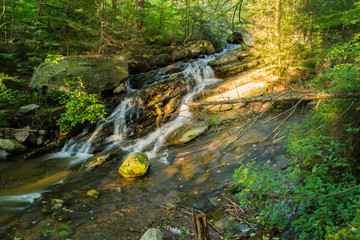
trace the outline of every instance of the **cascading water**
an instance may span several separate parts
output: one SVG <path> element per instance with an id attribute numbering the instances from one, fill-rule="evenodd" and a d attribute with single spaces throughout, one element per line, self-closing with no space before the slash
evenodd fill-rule
<path id="1" fill-rule="evenodd" d="M 181 73 L 186 81 L 192 86 L 182 98 L 177 111 L 178 115 L 170 121 L 164 124 L 144 137 L 136 139 L 131 139 L 127 138 L 127 133 L 132 131 L 131 121 L 135 121 L 139 114 L 136 104 L 136 97 L 141 94 L 142 89 L 134 89 L 127 83 L 128 91 L 128 95 L 116 108 L 106 121 L 99 121 L 96 130 L 90 133 L 86 130 L 81 134 L 73 139 L 69 140 L 60 152 L 44 156 L 40 158 L 23 162 L 13 162 L 10 168 L 15 169 L 13 175 L 23 176 L 19 183 L 12 181 L 5 191 L 0 192 L 0 211 L 6 213 L 2 219 L 0 216 L 0 223 L 5 222 L 12 216 L 25 208 L 29 207 L 36 199 L 40 198 L 43 192 L 46 192 L 49 186 L 60 183 L 65 179 L 70 172 L 69 168 L 85 161 L 94 155 L 94 151 L 100 144 L 104 152 L 116 148 L 120 148 L 124 151 L 131 152 L 146 152 L 150 158 L 154 158 L 161 164 L 168 164 L 167 151 L 164 147 L 164 143 L 167 136 L 181 126 L 191 119 L 192 115 L 186 104 L 192 102 L 193 96 L 203 90 L 206 86 L 215 82 L 213 70 L 208 66 L 208 62 L 221 54 L 225 53 L 228 49 L 222 52 L 212 56 L 208 56 L 203 59 L 193 60 L 181 65 L 182 71 Z M 170 77 L 175 76 L 174 74 L 163 74 L 158 76 L 157 82 L 165 81 Z M 113 129 L 112 134 L 104 139 L 102 133 L 105 128 Z M 154 83 L 145 84 L 146 88 L 151 87 Z M 6 179 L 0 177 L 0 181 L 5 182 Z"/>
<path id="2" fill-rule="evenodd" d="M 150 158 L 157 157 L 157 159 L 167 164 L 166 155 L 166 149 L 161 153 L 160 151 L 167 136 L 188 121 L 192 115 L 186 104 L 192 102 L 193 96 L 203 90 L 206 86 L 215 82 L 214 73 L 210 66 L 208 66 L 208 62 L 232 48 L 228 46 L 223 52 L 211 56 L 207 56 L 203 59 L 191 60 L 184 65 L 182 73 L 187 81 L 195 82 L 195 86 L 184 95 L 181 101 L 177 117 L 171 121 L 166 123 L 145 137 L 134 140 L 130 140 L 125 138 L 124 134 L 128 129 L 127 119 L 130 116 L 136 115 L 136 107 L 134 104 L 133 97 L 135 93 L 142 90 L 129 89 L 129 96 L 122 101 L 107 120 L 98 124 L 99 125 L 86 141 L 78 141 L 83 137 L 78 137 L 69 141 L 60 152 L 66 156 L 71 155 L 78 155 L 83 156 L 87 154 L 90 156 L 96 146 L 93 141 L 105 126 L 112 124 L 114 128 L 113 134 L 106 139 L 108 146 L 105 150 L 109 150 L 114 147 L 117 146 L 126 151 L 131 152 L 141 152 L 145 150 Z"/>

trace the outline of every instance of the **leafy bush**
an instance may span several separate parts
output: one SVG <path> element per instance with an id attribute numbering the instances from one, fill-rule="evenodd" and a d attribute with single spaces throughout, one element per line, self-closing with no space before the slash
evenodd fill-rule
<path id="1" fill-rule="evenodd" d="M 76 125 L 81 124 L 87 121 L 93 124 L 99 117 L 103 119 L 106 113 L 105 106 L 100 99 L 100 94 L 91 94 L 86 92 L 80 80 L 76 84 L 79 86 L 73 91 L 68 92 L 61 100 L 60 103 L 65 105 L 66 108 L 66 112 L 62 114 L 60 119 L 57 122 L 61 132 L 69 131 L 69 130 L 73 129 Z"/>

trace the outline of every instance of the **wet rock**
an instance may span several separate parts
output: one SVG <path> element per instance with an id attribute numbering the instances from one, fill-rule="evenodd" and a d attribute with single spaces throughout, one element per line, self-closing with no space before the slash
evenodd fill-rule
<path id="1" fill-rule="evenodd" d="M 100 192 L 94 189 L 90 190 L 87 192 L 87 196 L 88 195 L 95 198 L 99 198 L 100 194 Z"/>
<path id="2" fill-rule="evenodd" d="M 53 149 L 52 147 L 44 146 L 39 148 L 38 148 L 31 152 L 25 156 L 26 159 L 39 156 L 40 155 L 51 152 Z"/>
<path id="3" fill-rule="evenodd" d="M 36 142 L 37 146 L 41 146 L 45 143 L 45 139 L 44 136 L 39 136 L 41 137 L 38 137 Z"/>
<path id="4" fill-rule="evenodd" d="M 129 75 L 128 68 L 128 64 L 124 57 L 120 56 L 112 57 L 96 57 L 84 56 L 86 57 L 70 58 L 62 58 L 57 63 L 49 62 L 42 63 L 35 71 L 30 83 L 30 87 L 35 88 L 40 88 L 45 85 L 50 88 L 62 91 L 67 91 L 78 86 L 70 87 L 66 85 L 64 79 L 78 83 L 79 78 L 80 79 L 87 92 L 98 92 L 112 89 L 120 85 Z"/>
<path id="5" fill-rule="evenodd" d="M 96 167 L 97 166 L 104 164 L 107 161 L 113 158 L 115 154 L 109 153 L 94 157 L 90 159 L 83 164 L 80 169 L 80 172 L 85 171 L 89 171 Z"/>
<path id="6" fill-rule="evenodd" d="M 10 154 L 4 150 L 0 149 L 0 160 L 7 160 L 9 158 Z"/>
<path id="7" fill-rule="evenodd" d="M 231 104 L 223 104 L 221 105 L 217 105 L 212 107 L 206 110 L 209 112 L 214 113 L 229 111 L 233 109 L 233 105 Z"/>
<path id="8" fill-rule="evenodd" d="M 130 79 L 130 86 L 133 88 L 138 89 L 142 87 L 146 84 L 150 84 L 156 81 L 155 76 L 156 75 L 158 71 L 156 70 L 154 70 L 149 72 L 137 75 Z"/>
<path id="9" fill-rule="evenodd" d="M 20 107 L 19 111 L 22 113 L 29 113 L 34 110 L 39 108 L 40 106 L 36 104 L 31 104 L 24 106 Z"/>
<path id="10" fill-rule="evenodd" d="M 121 83 L 120 85 L 113 90 L 113 94 L 117 94 L 126 92 L 126 87 L 124 83 Z"/>
<path id="11" fill-rule="evenodd" d="M 181 127 L 167 137 L 166 142 L 169 145 L 181 145 L 189 142 L 195 139 L 207 131 L 209 127 L 208 125 L 198 125 L 198 126 L 190 124 L 187 124 L 182 127 Z"/>
<path id="12" fill-rule="evenodd" d="M 180 69 L 184 66 L 184 62 L 180 61 L 178 62 L 177 62 L 173 64 L 160 69 L 159 72 L 161 74 L 165 74 L 163 75 L 170 74 L 171 74 L 179 72 L 183 69 Z"/>
<path id="13" fill-rule="evenodd" d="M 148 169 L 150 166 L 150 162 L 146 154 L 144 153 L 132 153 L 126 158 L 122 164 L 119 169 L 119 173 L 123 176 L 127 178 L 139 177 L 144 175 L 147 173 Z"/>
<path id="14" fill-rule="evenodd" d="M 10 139 L 0 139 L 0 149 L 2 149 L 8 152 L 13 153 L 19 153 L 23 152 L 27 150 L 27 147 L 20 143 L 14 140 Z"/>
<path id="15" fill-rule="evenodd" d="M 224 78 L 238 74 L 258 65 L 259 65 L 260 61 L 256 60 L 253 61 L 245 62 L 244 62 L 240 64 L 236 62 L 231 64 L 226 65 L 219 67 L 217 67 L 214 69 L 216 77 L 223 78 Z"/>
<path id="16" fill-rule="evenodd" d="M 151 56 L 149 60 L 149 62 L 151 66 L 164 66 L 168 65 L 173 62 L 172 61 L 171 57 L 167 54 L 161 54 L 159 55 Z"/>
<path id="17" fill-rule="evenodd" d="M 149 228 L 141 238 L 140 240 L 162 240 L 164 239 L 163 236 L 162 232 L 158 229 L 152 228 L 150 230 Z"/>

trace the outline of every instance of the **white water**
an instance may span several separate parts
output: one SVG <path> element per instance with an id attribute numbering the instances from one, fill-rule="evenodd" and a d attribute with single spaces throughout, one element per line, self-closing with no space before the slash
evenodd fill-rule
<path id="1" fill-rule="evenodd" d="M 146 152 L 150 158 L 156 157 L 160 162 L 167 163 L 167 155 L 166 150 L 162 150 L 166 137 L 171 133 L 191 119 L 192 114 L 186 104 L 193 101 L 193 96 L 201 91 L 208 85 L 216 82 L 213 70 L 208 65 L 209 61 L 231 49 L 240 47 L 239 46 L 227 45 L 225 51 L 202 59 L 192 60 L 186 63 L 182 73 L 187 81 L 194 81 L 196 84 L 182 99 L 179 109 L 179 115 L 173 120 L 166 123 L 145 137 L 130 141 L 124 134 L 129 128 L 127 121 L 128 118 L 137 114 L 132 95 L 140 90 L 130 89 L 128 97 L 122 101 L 109 117 L 104 121 L 100 122 L 95 130 L 86 141 L 79 141 L 84 134 L 69 141 L 55 157 L 67 157 L 72 156 L 78 160 L 73 160 L 77 163 L 81 162 L 92 156 L 92 152 L 95 146 L 94 141 L 103 128 L 111 123 L 114 127 L 113 134 L 106 139 L 108 145 L 105 150 L 109 150 L 115 147 L 119 147 L 125 151 L 134 152 Z"/>

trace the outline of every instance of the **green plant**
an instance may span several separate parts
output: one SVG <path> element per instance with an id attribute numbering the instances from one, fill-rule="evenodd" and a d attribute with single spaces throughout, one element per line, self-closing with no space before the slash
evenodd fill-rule
<path id="1" fill-rule="evenodd" d="M 50 233 L 57 233 L 60 237 L 68 235 L 71 231 L 72 230 L 69 226 L 62 224 L 61 223 L 60 228 L 58 231 L 54 229 L 49 230 L 45 230 L 42 234 L 46 237 L 48 237 Z"/>
<path id="2" fill-rule="evenodd" d="M 61 132 L 69 131 L 77 125 L 83 123 L 87 121 L 91 123 L 95 122 L 98 117 L 104 119 L 106 113 L 105 106 L 100 99 L 100 94 L 91 94 L 86 92 L 84 87 L 79 78 L 78 82 L 73 83 L 78 85 L 75 90 L 69 92 L 63 97 L 61 97 L 60 103 L 64 104 L 66 108 L 66 112 L 62 114 L 60 119 L 57 122 Z"/>

